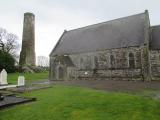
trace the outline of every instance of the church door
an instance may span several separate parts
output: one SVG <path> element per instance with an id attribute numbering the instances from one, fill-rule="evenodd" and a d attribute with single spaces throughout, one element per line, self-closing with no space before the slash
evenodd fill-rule
<path id="1" fill-rule="evenodd" d="M 62 67 L 59 67 L 58 70 L 58 79 L 62 80 L 64 77 L 64 71 Z"/>

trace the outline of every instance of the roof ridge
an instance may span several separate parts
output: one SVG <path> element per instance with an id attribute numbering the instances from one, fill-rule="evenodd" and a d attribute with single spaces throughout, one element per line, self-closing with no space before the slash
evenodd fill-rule
<path id="1" fill-rule="evenodd" d="M 146 13 L 144 12 L 142 13 L 131 15 L 124 17 L 118 18 L 111 20 L 107 21 L 94 24 L 89 25 L 82 27 L 77 28 L 69 30 L 67 30 L 67 32 L 71 32 L 72 31 L 81 29 L 88 28 L 92 26 L 94 26 L 102 24 L 107 23 L 121 19 L 123 19 L 131 17 L 141 15 Z"/>
<path id="2" fill-rule="evenodd" d="M 153 25 L 155 26 L 151 26 L 151 28 L 156 27 L 160 27 L 160 25 Z"/>
<path id="3" fill-rule="evenodd" d="M 125 17 L 112 20 L 109 21 L 83 27 L 76 29 L 71 30 L 66 32 L 66 34 L 61 38 L 59 42 L 60 42 L 55 50 L 51 52 L 52 54 L 50 55 L 67 54 L 82 52 L 86 52 L 89 51 L 109 49 L 126 47 L 133 46 L 140 46 L 144 45 L 144 43 L 145 37 L 144 39 L 146 21 L 148 21 L 148 12 L 146 11 L 143 13 L 137 14 L 130 16 Z M 113 27 L 112 25 L 108 27 L 109 24 L 113 24 Z M 86 32 L 86 31 L 91 30 L 90 32 Z"/>
<path id="4" fill-rule="evenodd" d="M 55 49 L 56 49 L 62 38 L 65 34 L 66 33 L 68 32 L 65 30 L 64 31 L 57 42 L 49 55 L 50 57 L 51 55 Z"/>

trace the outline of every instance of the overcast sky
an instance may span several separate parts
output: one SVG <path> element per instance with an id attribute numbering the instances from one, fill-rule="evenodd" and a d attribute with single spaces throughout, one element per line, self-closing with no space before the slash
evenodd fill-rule
<path id="1" fill-rule="evenodd" d="M 31 12 L 35 14 L 36 26 L 35 25 L 36 39 L 36 55 L 39 56 L 39 55 L 48 56 L 51 51 L 55 45 L 61 35 L 65 29 L 69 30 L 85 26 L 114 19 L 127 16 L 144 12 L 147 8 L 149 11 L 151 25 L 160 25 L 160 0 L 0 0 L 0 27 L 7 29 L 8 31 L 16 34 L 20 38 L 20 44 L 22 39 L 23 21 L 23 14 L 26 12 Z"/>

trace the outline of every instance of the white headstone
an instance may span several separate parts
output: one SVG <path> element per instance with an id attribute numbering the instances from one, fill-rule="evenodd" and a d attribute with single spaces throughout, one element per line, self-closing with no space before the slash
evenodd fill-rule
<path id="1" fill-rule="evenodd" d="M 0 84 L 3 85 L 8 84 L 7 79 L 7 73 L 5 69 L 3 69 L 0 74 Z"/>
<path id="2" fill-rule="evenodd" d="M 25 84 L 25 77 L 23 76 L 19 76 L 18 79 L 18 86 L 24 86 Z"/>

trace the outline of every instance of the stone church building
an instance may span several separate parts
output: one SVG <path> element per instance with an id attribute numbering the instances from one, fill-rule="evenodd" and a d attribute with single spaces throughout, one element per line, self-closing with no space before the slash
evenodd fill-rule
<path id="1" fill-rule="evenodd" d="M 101 79 L 106 80 L 118 80 L 142 80 L 146 81 L 155 80 L 160 80 L 160 26 L 150 26 L 150 23 L 148 11 L 147 10 L 143 13 L 142 13 L 101 23 L 88 26 L 68 31 L 64 31 L 58 42 L 52 51 L 50 55 L 50 80 L 79 80 L 83 79 L 88 80 L 97 80 Z"/>

